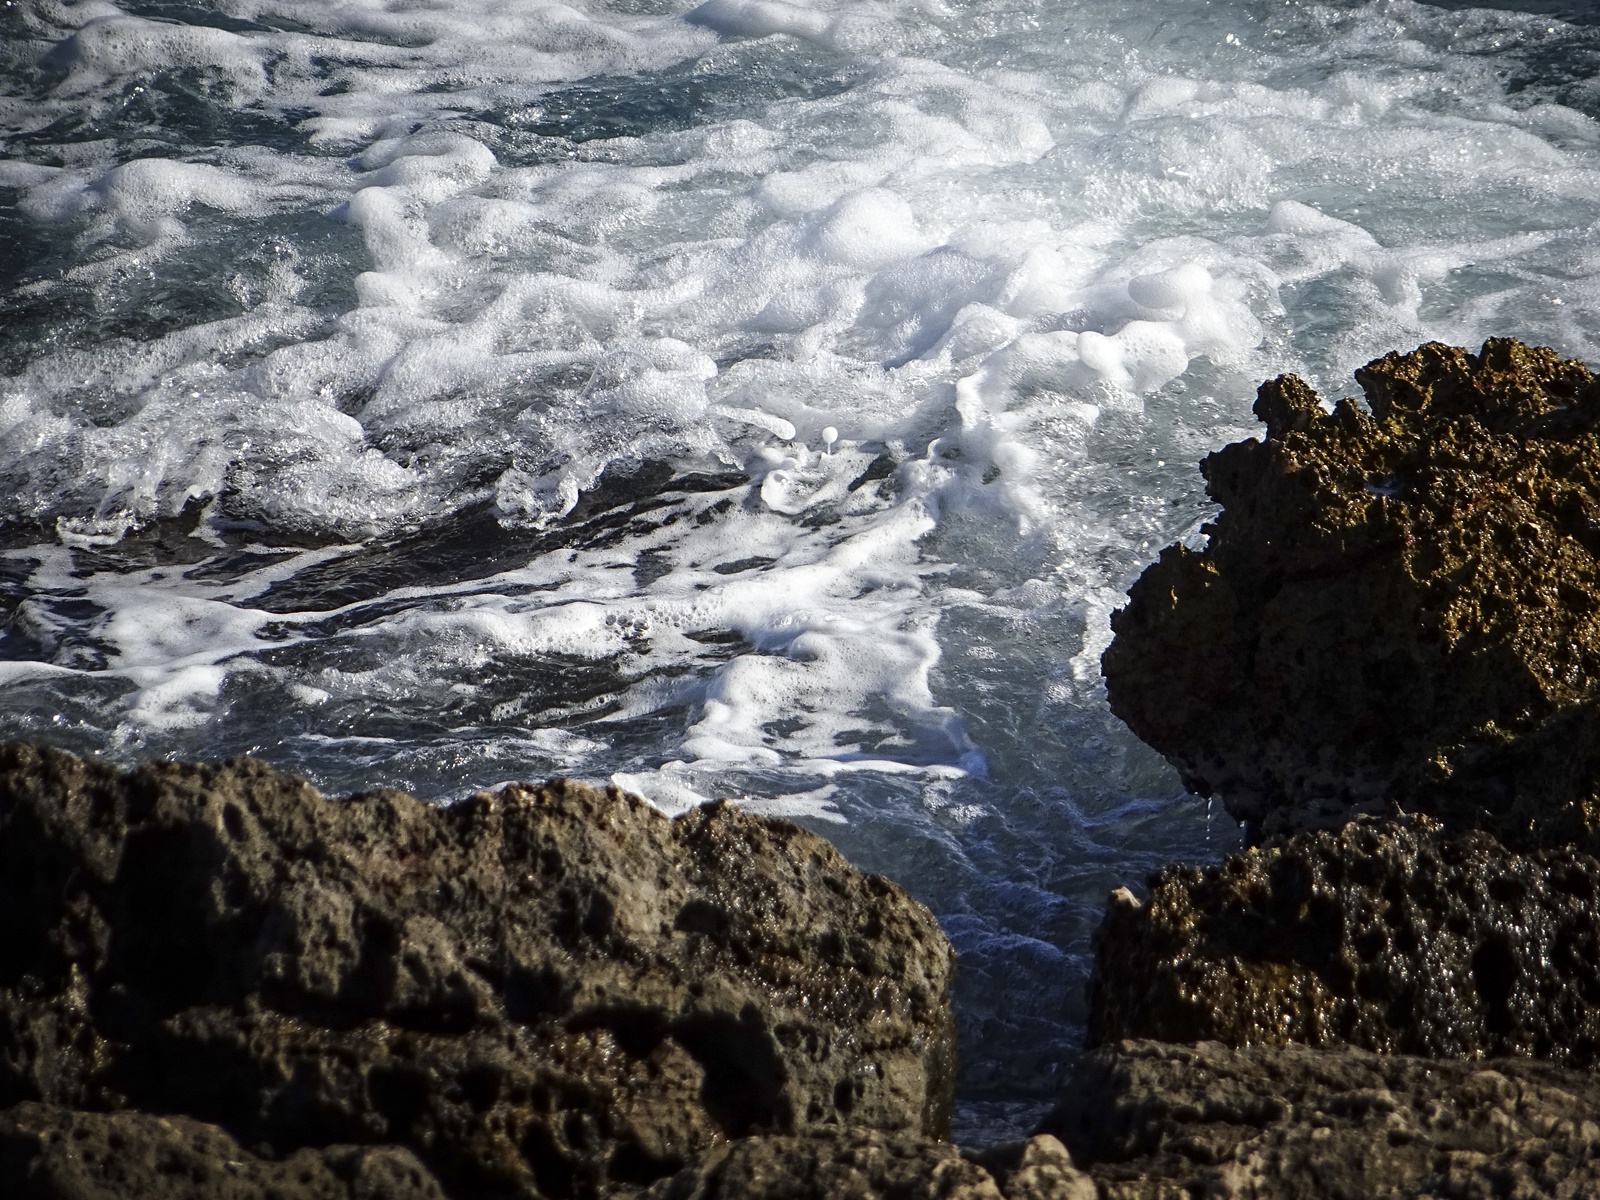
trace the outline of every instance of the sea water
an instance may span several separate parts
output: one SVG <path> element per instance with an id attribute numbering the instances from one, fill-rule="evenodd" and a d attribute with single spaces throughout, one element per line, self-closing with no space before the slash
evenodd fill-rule
<path id="1" fill-rule="evenodd" d="M 1108 891 L 1171 859 L 1215 857 L 1238 844 L 1238 832 L 1108 714 L 1098 662 L 1126 586 L 1165 543 L 1198 540 L 1210 510 L 1195 463 L 1215 446 L 1258 432 L 1249 405 L 1262 378 L 1297 371 L 1331 398 L 1353 391 L 1352 368 L 1389 349 L 1507 334 L 1600 359 L 1600 33 L 1582 4 L 1529 2 L 1538 12 L 1387 0 L 706 0 L 0 0 L 0 732 L 132 760 L 255 753 L 335 791 L 387 783 L 446 800 L 492 784 L 559 773 L 620 783 L 671 812 L 715 796 L 807 823 L 932 906 L 958 950 L 962 1131 L 989 1137 L 1037 1114 L 1081 1038 L 1090 939 Z"/>

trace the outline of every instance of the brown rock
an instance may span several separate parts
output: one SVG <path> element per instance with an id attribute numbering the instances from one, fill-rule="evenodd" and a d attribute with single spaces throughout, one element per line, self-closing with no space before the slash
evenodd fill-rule
<path id="1" fill-rule="evenodd" d="M 644 1200 L 1096 1200 L 1095 1184 L 1075 1168 L 1066 1150 L 1054 1136 L 1042 1135 L 980 1156 L 966 1157 L 948 1142 L 863 1130 L 851 1130 L 800 1138 L 752 1137 L 721 1147 L 671 1180 L 654 1185 Z"/>
<path id="2" fill-rule="evenodd" d="M 1509 340 L 1490 340 L 1479 355 L 1437 344 L 1379 359 L 1357 373 L 1371 411 L 1344 400 L 1326 414 L 1308 386 L 1291 375 L 1262 385 L 1254 411 L 1267 425 L 1265 440 L 1233 443 L 1201 463 L 1211 494 L 1222 506 L 1203 552 L 1172 546 L 1135 582 L 1103 661 L 1111 707 L 1137 734 L 1173 761 L 1193 790 L 1221 796 L 1230 812 L 1263 834 L 1341 823 L 1353 813 L 1398 808 L 1437 814 L 1452 828 L 1486 828 L 1518 846 L 1600 839 L 1600 385 L 1583 365 Z"/>
<path id="3" fill-rule="evenodd" d="M 266 1159 L 247 1151 L 217 1127 L 179 1116 L 170 1117 L 139 1113 L 87 1113 L 27 1102 L 0 1113 L 0 1174 L 8 1200 L 444 1200 L 444 1192 L 411 1152 L 400 1148 L 340 1146 L 298 1150 L 281 1160 Z"/>
<path id="4" fill-rule="evenodd" d="M 1093 1051 L 1084 1057 L 1045 1128 L 1059 1136 L 1099 1187 L 1102 1200 L 1356 1200 L 1587 1200 L 1600 1194 L 1600 1079 L 1589 1073 L 1524 1060 L 1448 1061 L 1292 1046 L 1231 1049 L 1209 1042 L 1191 1046 L 1127 1042 Z"/>
<path id="5" fill-rule="evenodd" d="M 852 1130 L 835 1136 L 746 1138 L 718 1148 L 668 1182 L 658 1183 L 647 1194 L 646 1200 L 887 1200 L 1003 1200 L 988 1172 L 963 1158 L 952 1144 L 922 1138 Z"/>
<path id="6" fill-rule="evenodd" d="M 1168 866 L 1152 878 L 1149 901 L 1113 897 L 1096 941 L 1088 1033 L 1092 1045 L 1131 1038 L 1252 1044 L 1292 1042 L 1454 1058 L 1529 1055 L 1588 1069 L 1600 1063 L 1600 859 L 1572 849 L 1514 854 L 1482 831 L 1448 838 L 1426 817 L 1397 822 L 1361 822 L 1249 850 L 1213 866 Z"/>
<path id="7" fill-rule="evenodd" d="M 989 1171 L 1007 1200 L 1096 1200 L 1097 1190 L 1092 1179 L 1076 1167 L 1066 1147 L 1053 1135 L 1042 1133 L 1022 1141 L 1001 1145 L 968 1156 Z"/>
<path id="8" fill-rule="evenodd" d="M 328 801 L 305 783 L 249 759 L 216 766 L 154 764 L 125 774 L 60 752 L 14 744 L 0 749 L 0 1106 L 32 1100 L 68 1108 L 179 1113 L 210 1123 L 271 1158 L 333 1144 L 407 1146 L 451 1195 L 585 1197 L 666 1177 L 727 1138 L 852 1126 L 937 1136 L 946 1132 L 952 1093 L 951 950 L 930 914 L 885 880 L 856 872 L 825 842 L 793 825 L 714 804 L 669 821 L 634 796 L 568 782 L 510 787 L 445 809 L 393 791 Z"/>

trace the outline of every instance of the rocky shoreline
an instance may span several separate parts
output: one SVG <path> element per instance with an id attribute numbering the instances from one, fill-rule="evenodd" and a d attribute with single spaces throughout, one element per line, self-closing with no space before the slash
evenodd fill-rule
<path id="1" fill-rule="evenodd" d="M 334 799 L 253 759 L 212 765 L 157 763 L 127 771 L 30 744 L 0 746 L 0 1194 L 42 1200 L 379 1200 L 1120 1200 L 1600 1196 L 1600 754 L 1600 384 L 1580 365 L 1506 340 L 1473 354 L 1440 345 L 1376 361 L 1359 374 L 1369 405 L 1323 405 L 1292 376 L 1264 384 L 1256 405 L 1267 437 L 1224 448 L 1202 465 L 1221 512 L 1202 551 L 1171 547 L 1132 588 L 1104 661 L 1112 709 L 1250 829 L 1253 846 L 1217 865 L 1166 867 L 1143 894 L 1114 892 L 1096 943 L 1087 1050 L 1037 1134 L 1006 1146 L 958 1149 L 948 1141 L 955 1072 L 950 945 L 927 909 L 800 827 L 717 803 L 669 820 L 629 794 L 566 781 L 508 787 L 443 808 L 391 790 Z"/>
<path id="2" fill-rule="evenodd" d="M 481 794 L 445 808 L 390 790 L 335 800 L 250 758 L 217 765 L 154 763 L 126 773 L 55 750 L 14 743 L 0 748 L 0 1193 L 30 1197 L 607 1197 L 912 1195 L 989 1197 L 1090 1196 L 1064 1150 L 1048 1135 L 979 1161 L 947 1143 L 954 1076 L 951 946 L 928 911 L 886 880 L 854 870 L 827 842 L 795 825 L 717 803 L 669 820 L 630 794 L 566 781 Z"/>
<path id="3" fill-rule="evenodd" d="M 1110 1197 L 1584 1197 L 1600 1195 L 1600 1111 L 1593 1070 L 1600 1056 L 1600 740 L 1600 382 L 1582 364 L 1509 340 L 1491 340 L 1476 354 L 1434 343 L 1358 370 L 1367 406 L 1344 399 L 1329 408 L 1294 376 L 1266 382 L 1255 403 L 1266 437 L 1227 446 L 1201 463 L 1219 512 L 1202 551 L 1170 546 L 1131 588 L 1103 662 L 1112 710 L 1178 767 L 1192 791 L 1219 796 L 1255 844 L 1214 867 L 1170 866 L 1150 880 L 1147 898 L 1119 889 L 1097 936 L 1087 1056 L 1047 1127 L 1062 1136 Z"/>

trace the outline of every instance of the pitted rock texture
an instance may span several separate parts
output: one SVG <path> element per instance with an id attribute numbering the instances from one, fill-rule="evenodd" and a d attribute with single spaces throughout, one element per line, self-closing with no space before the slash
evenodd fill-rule
<path id="1" fill-rule="evenodd" d="M 964 1156 L 950 1143 L 863 1130 L 852 1130 L 801 1138 L 751 1137 L 720 1148 L 673 1179 L 654 1185 L 644 1200 L 1097 1200 L 1094 1182 L 1076 1168 L 1059 1140 L 1047 1134 L 996 1149 L 976 1159 Z"/>
<path id="2" fill-rule="evenodd" d="M 1600 1193 L 1600 1078 L 1588 1073 L 1522 1060 L 1455 1062 L 1353 1051 L 1333 1052 L 1297 1046 L 1230 1049 L 1210 1042 L 1192 1046 L 1127 1042 L 1085 1055 L 1047 1124 L 1099 1186 L 1101 1200 L 1527 1200 L 1591 1200 Z"/>
<path id="3" fill-rule="evenodd" d="M 1152 877 L 1149 900 L 1141 905 L 1125 889 L 1114 894 L 1097 937 L 1090 991 L 1089 1039 L 1093 1045 L 1135 1037 L 1180 1042 L 1215 1040 L 1232 1045 L 1294 1042 L 1453 1058 L 1529 1056 L 1586 1068 L 1600 1066 L 1600 859 L 1572 849 L 1515 853 L 1480 830 L 1449 838 L 1427 817 L 1392 822 L 1354 822 L 1337 832 L 1319 831 L 1243 852 L 1215 866 L 1169 866 Z"/>
<path id="4" fill-rule="evenodd" d="M 789 1135 L 838 1124 L 937 1136 L 946 1132 L 952 1093 L 951 948 L 930 914 L 885 880 L 856 872 L 826 842 L 796 826 L 713 804 L 668 821 L 634 796 L 568 782 L 506 789 L 441 808 L 391 790 L 335 801 L 253 759 L 212 766 L 153 764 L 125 774 L 64 753 L 15 744 L 0 748 L 0 1107 L 31 1101 L 90 1111 L 126 1109 L 188 1115 L 271 1157 L 334 1144 L 406 1146 L 454 1197 L 586 1197 L 667 1177 L 721 1141 L 754 1133 Z"/>
<path id="5" fill-rule="evenodd" d="M 1344 400 L 1325 414 L 1315 393 L 1293 375 L 1262 385 L 1255 406 L 1267 436 L 1224 447 L 1201 463 L 1211 495 L 1222 507 L 1203 551 L 1170 546 L 1132 587 L 1103 661 L 1112 711 L 1177 766 L 1192 790 L 1215 795 L 1262 836 L 1341 822 L 1354 812 L 1399 809 L 1436 813 L 1454 828 L 1482 827 L 1519 846 L 1600 840 L 1600 385 L 1582 364 L 1508 340 L 1490 340 L 1477 355 L 1439 344 L 1381 358 L 1356 372 L 1371 411 Z"/>
<path id="6" fill-rule="evenodd" d="M 218 1128 L 186 1118 L 136 1113 L 85 1113 L 27 1101 L 0 1113 L 0 1177 L 7 1200 L 445 1200 L 437 1183 L 411 1152 L 395 1147 L 333 1147 L 297 1150 L 279 1162 L 254 1155 Z"/>

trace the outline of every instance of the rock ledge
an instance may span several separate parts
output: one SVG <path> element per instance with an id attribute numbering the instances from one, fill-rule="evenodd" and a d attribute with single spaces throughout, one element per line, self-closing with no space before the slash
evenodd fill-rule
<path id="1" fill-rule="evenodd" d="M 144 1131 L 146 1151 L 235 1142 L 254 1156 L 258 1183 L 295 1158 L 336 1195 L 358 1195 L 379 1146 L 385 1171 L 425 1170 L 415 1196 L 581 1198 L 664 1180 L 728 1139 L 845 1128 L 935 1138 L 947 1132 L 952 1090 L 951 949 L 929 912 L 885 880 L 855 871 L 825 841 L 793 825 L 714 804 L 669 821 L 634 796 L 563 781 L 486 793 L 444 808 L 392 790 L 328 801 L 306 783 L 250 759 L 212 766 L 157 763 L 125 773 L 61 752 L 14 744 L 0 747 L 0 1103 L 7 1170 L 16 1170 L 18 1147 L 46 1147 L 65 1130 L 94 1144 Z"/>

